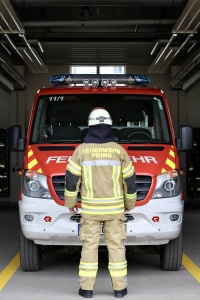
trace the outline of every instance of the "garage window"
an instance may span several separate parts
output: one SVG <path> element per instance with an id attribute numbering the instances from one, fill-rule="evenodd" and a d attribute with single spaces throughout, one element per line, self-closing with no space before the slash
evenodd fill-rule
<path id="1" fill-rule="evenodd" d="M 72 66 L 70 71 L 72 71 L 69 73 L 76 74 L 125 74 L 125 67 L 123 66 Z"/>

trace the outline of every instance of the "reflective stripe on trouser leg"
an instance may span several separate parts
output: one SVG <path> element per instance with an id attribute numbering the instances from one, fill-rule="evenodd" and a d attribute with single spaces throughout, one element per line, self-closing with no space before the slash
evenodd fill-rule
<path id="1" fill-rule="evenodd" d="M 121 290 L 127 287 L 127 263 L 125 254 L 125 250 L 124 241 L 126 237 L 124 221 L 120 220 L 111 220 L 109 221 L 105 221 L 104 224 L 104 229 L 105 241 L 108 249 L 109 257 L 109 264 L 108 266 L 110 274 L 112 280 L 113 290 Z"/>
<path id="2" fill-rule="evenodd" d="M 99 221 L 87 220 L 83 220 L 82 218 L 81 222 L 82 224 L 80 234 L 80 238 L 83 244 L 82 248 L 81 257 L 79 268 L 80 284 L 81 289 L 86 290 L 93 290 L 96 278 L 96 276 L 98 268 L 98 250 L 100 237 L 101 223 L 103 223 Z"/>

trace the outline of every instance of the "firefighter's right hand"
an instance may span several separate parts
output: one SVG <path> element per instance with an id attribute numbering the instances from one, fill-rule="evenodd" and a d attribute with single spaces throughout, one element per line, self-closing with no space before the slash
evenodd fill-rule
<path id="1" fill-rule="evenodd" d="M 69 208 L 70 214 L 74 214 L 78 212 L 78 207 L 76 206 L 72 208 Z"/>
<path id="2" fill-rule="evenodd" d="M 124 212 L 130 212 L 130 210 L 126 208 L 124 208 Z"/>

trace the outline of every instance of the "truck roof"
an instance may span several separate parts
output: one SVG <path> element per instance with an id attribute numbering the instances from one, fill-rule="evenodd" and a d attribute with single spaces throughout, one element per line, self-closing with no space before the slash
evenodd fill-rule
<path id="1" fill-rule="evenodd" d="M 107 91 L 100 87 L 95 89 L 91 88 L 85 90 L 83 86 L 65 86 L 61 85 L 63 86 L 45 87 L 41 88 L 37 93 L 38 95 L 59 94 L 93 94 L 97 93 L 102 94 L 114 94 L 118 93 L 123 94 L 133 94 L 154 95 L 158 95 L 162 96 L 163 94 L 162 90 L 158 88 L 154 87 L 154 88 L 150 87 L 138 86 L 117 86 L 115 87 L 117 88 L 113 89 L 108 88 Z"/>

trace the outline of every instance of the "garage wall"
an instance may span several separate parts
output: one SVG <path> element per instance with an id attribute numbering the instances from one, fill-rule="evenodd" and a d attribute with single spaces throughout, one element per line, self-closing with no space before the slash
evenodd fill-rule
<path id="1" fill-rule="evenodd" d="M 0 128 L 7 128 L 9 125 L 9 116 L 10 98 L 11 94 L 10 94 L 4 90 L 0 87 Z"/>
<path id="2" fill-rule="evenodd" d="M 186 119 L 187 123 L 191 125 L 193 127 L 200 127 L 200 82 L 198 82 L 191 87 L 191 88 L 186 91 L 186 112 L 187 110 Z"/>
<path id="3" fill-rule="evenodd" d="M 32 74 L 27 71 L 26 70 L 25 79 L 28 85 L 25 91 L 15 91 L 10 94 L 0 88 L 0 128 L 8 127 L 14 124 L 21 124 L 24 130 L 28 125 L 31 109 L 34 99 L 36 93 L 39 88 L 45 86 L 50 86 L 49 79 L 52 74 L 60 74 L 69 72 L 69 67 L 65 66 L 49 66 L 49 73 L 45 74 Z M 195 86 L 195 89 L 187 93 L 182 91 L 170 90 L 168 83 L 170 80 L 170 71 L 165 74 L 150 74 L 151 83 L 150 84 L 151 87 L 157 86 L 163 90 L 167 98 L 175 131 L 175 135 L 178 136 L 179 128 L 180 124 L 187 124 L 195 127 L 199 126 L 199 117 L 198 113 L 199 109 L 199 101 L 200 83 Z M 7 203 L 16 204 L 18 197 L 18 193 L 20 189 L 20 182 L 21 178 L 18 174 L 18 170 L 22 166 L 23 160 L 23 152 L 10 152 L 10 197 L 0 197 L 0 203 Z M 148 74 L 148 66 L 127 66 L 126 73 L 144 74 Z"/>

